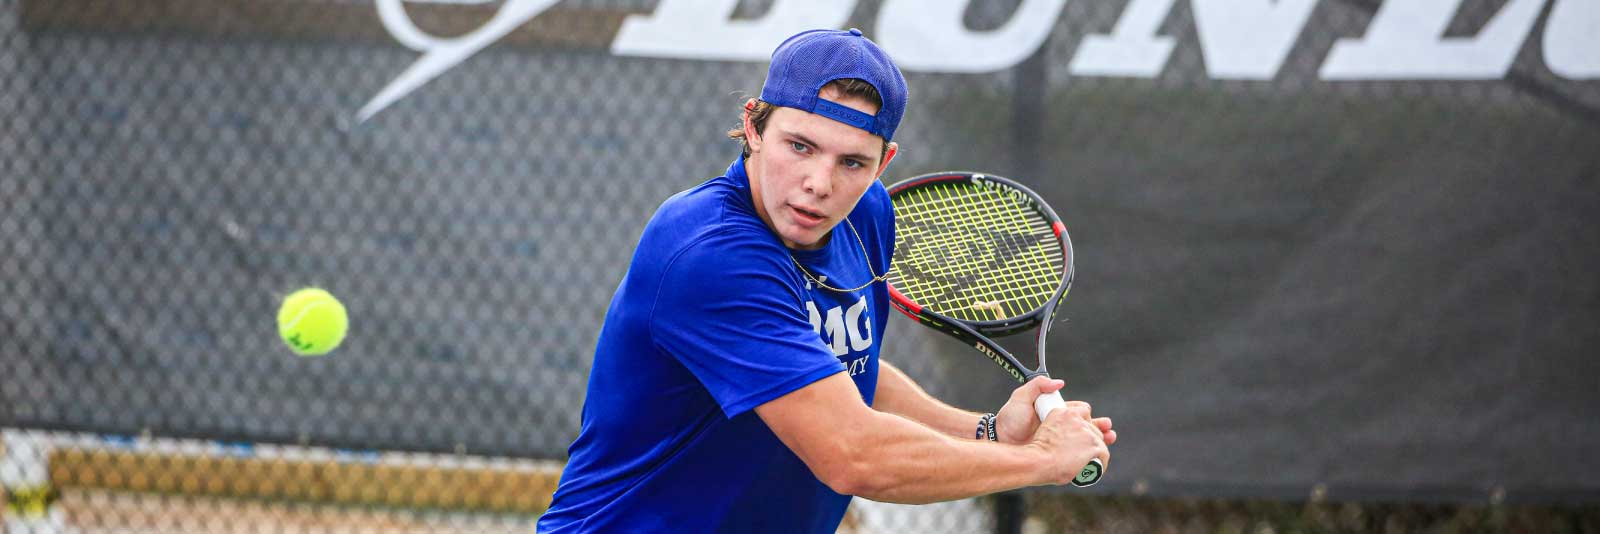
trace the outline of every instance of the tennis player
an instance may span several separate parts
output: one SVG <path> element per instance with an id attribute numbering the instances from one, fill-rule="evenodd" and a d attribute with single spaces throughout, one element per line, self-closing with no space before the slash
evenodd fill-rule
<path id="1" fill-rule="evenodd" d="M 894 240 L 893 210 L 880 176 L 899 150 L 892 140 L 907 105 L 907 82 L 884 51 L 858 31 L 813 30 L 790 37 L 775 50 L 760 99 L 746 102 L 741 127 L 729 133 L 745 148 L 724 174 L 668 199 L 650 220 L 611 303 L 598 341 L 580 428 L 550 507 L 538 522 L 538 532 L 762 532 L 833 533 L 853 496 L 898 503 L 925 503 L 971 497 L 1020 487 L 1067 483 L 1093 458 L 1109 461 L 1108 445 L 1116 440 L 1109 418 L 1092 418 L 1089 405 L 1074 401 L 1041 424 L 1032 410 L 1036 396 L 1061 389 L 1063 382 L 1039 378 L 1016 389 L 993 418 L 951 407 L 931 398 L 906 375 L 878 358 L 890 308 L 883 276 L 889 268 Z"/>

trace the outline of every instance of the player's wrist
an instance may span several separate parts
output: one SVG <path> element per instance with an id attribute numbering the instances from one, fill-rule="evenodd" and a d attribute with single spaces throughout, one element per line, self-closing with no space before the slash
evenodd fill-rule
<path id="1" fill-rule="evenodd" d="M 998 441 L 998 436 L 996 428 L 996 413 L 985 413 L 979 417 L 975 432 L 975 438 L 981 440 L 985 440 L 993 442 Z"/>
<path id="2" fill-rule="evenodd" d="M 1026 486 L 1060 485 L 1060 474 L 1056 466 L 1060 462 L 1048 444 L 1035 440 L 1016 445 L 1016 450 L 1021 451 L 1020 460 L 1028 467 L 1024 470 L 1027 475 Z"/>
<path id="3" fill-rule="evenodd" d="M 997 416 L 994 421 L 998 442 L 1008 444 L 1018 445 L 1026 443 L 1031 440 L 1031 432 L 1028 432 L 1027 421 L 1018 421 L 1013 418 L 1009 418 Z"/>

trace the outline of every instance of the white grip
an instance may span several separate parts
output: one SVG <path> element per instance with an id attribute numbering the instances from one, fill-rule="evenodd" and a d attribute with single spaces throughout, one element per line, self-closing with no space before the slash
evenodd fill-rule
<path id="1" fill-rule="evenodd" d="M 1065 400 L 1059 392 L 1054 392 L 1041 395 L 1035 401 L 1036 412 L 1042 422 L 1053 410 L 1065 407 Z"/>

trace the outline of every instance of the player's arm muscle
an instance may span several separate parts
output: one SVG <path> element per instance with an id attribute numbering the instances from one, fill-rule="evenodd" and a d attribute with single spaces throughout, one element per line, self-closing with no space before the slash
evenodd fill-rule
<path id="1" fill-rule="evenodd" d="M 881 361 L 873 408 L 914 420 L 953 437 L 964 438 L 973 436 L 979 422 L 979 414 L 956 408 L 942 402 L 929 395 L 906 374 L 886 361 Z"/>
<path id="2" fill-rule="evenodd" d="M 853 381 L 840 372 L 757 407 L 756 412 L 774 432 L 802 460 L 821 481 L 839 493 L 865 497 L 876 501 L 919 504 L 964 498 L 1049 482 L 1043 450 L 1029 445 L 1013 445 L 950 437 L 903 417 L 871 409 L 862 400 Z"/>

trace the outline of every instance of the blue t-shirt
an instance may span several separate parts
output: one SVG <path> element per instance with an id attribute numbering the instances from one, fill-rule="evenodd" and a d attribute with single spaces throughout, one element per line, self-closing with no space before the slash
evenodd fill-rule
<path id="1" fill-rule="evenodd" d="M 889 267 L 893 241 L 893 212 L 884 186 L 875 181 L 848 217 L 860 235 L 860 243 L 844 223 L 835 227 L 826 246 L 814 251 L 789 250 L 757 216 L 741 157 L 722 175 L 667 200 L 647 224 L 631 263 L 612 300 L 597 345 L 580 428 L 550 508 L 538 521 L 539 533 L 600 532 L 835 532 L 851 499 L 824 486 L 760 419 L 753 408 L 836 373 L 848 373 L 870 406 L 877 382 L 880 340 L 889 311 L 886 285 L 880 282 L 855 292 L 839 293 L 811 285 L 791 259 L 791 255 L 828 286 L 856 288 Z"/>

